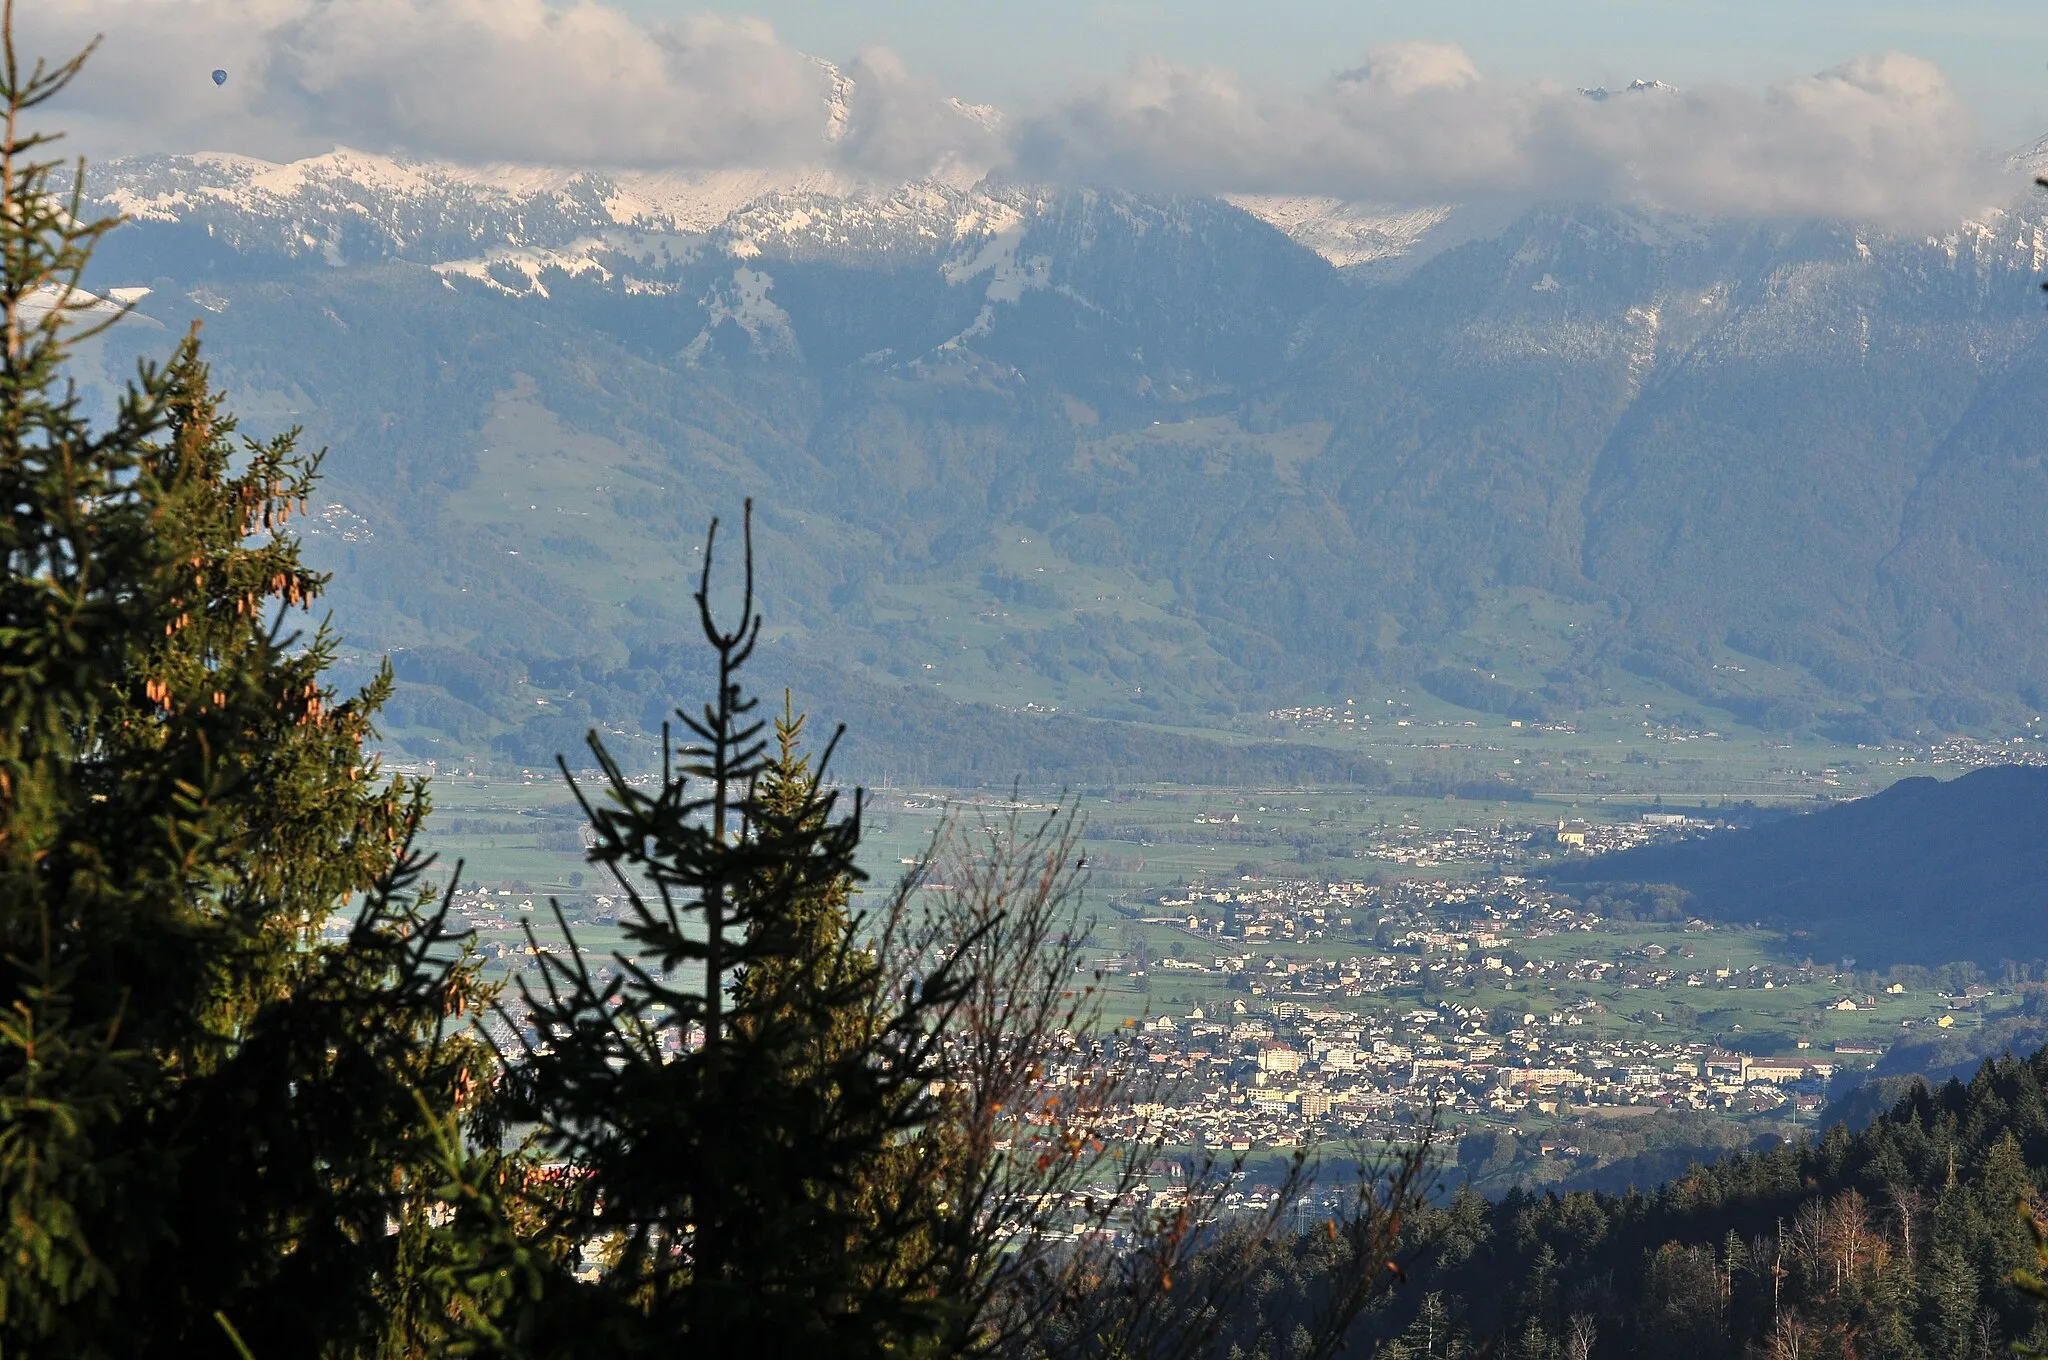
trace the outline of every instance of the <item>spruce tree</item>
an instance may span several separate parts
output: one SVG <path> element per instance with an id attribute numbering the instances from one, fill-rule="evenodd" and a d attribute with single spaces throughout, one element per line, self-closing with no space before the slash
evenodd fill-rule
<path id="1" fill-rule="evenodd" d="M 695 599 L 718 679 L 711 702 L 678 714 L 685 740 L 665 738 L 660 781 L 643 789 L 591 735 L 603 782 L 597 793 L 575 788 L 598 838 L 588 857 L 617 876 L 630 951 L 597 963 L 573 939 L 565 955 L 541 955 L 538 980 L 521 979 L 521 1015 L 531 1039 L 507 1072 L 503 1116 L 537 1129 L 507 1254 L 549 1263 L 524 1324 L 503 1326 L 503 1349 L 578 1354 L 596 1338 L 628 1355 L 688 1346 L 708 1354 L 918 1354 L 955 1329 L 923 1231 L 933 1219 L 925 1180 L 892 1171 L 938 1113 L 943 1027 L 962 989 L 944 960 L 920 979 L 898 979 L 888 967 L 892 932 L 850 912 L 861 804 L 845 810 L 800 753 L 793 714 L 772 757 L 755 702 L 738 681 L 757 640 L 750 528 L 739 618 L 723 628 L 710 603 L 716 524 Z"/>
<path id="2" fill-rule="evenodd" d="M 775 1042 L 787 1056 L 786 1081 L 823 1084 L 823 1121 L 835 1121 L 831 1102 L 863 1098 L 839 1086 L 845 1068 L 873 1057 L 879 1008 L 887 995 L 884 965 L 861 940 L 863 928 L 876 923 L 855 910 L 856 877 L 846 872 L 774 902 L 747 903 L 743 913 L 755 922 L 750 963 L 738 969 L 731 993 L 736 1025 L 754 1039 Z M 836 1176 L 808 1180 L 803 1187 L 846 1238 L 820 1246 L 853 1260 L 859 1289 L 885 1293 L 930 1275 L 937 1245 L 928 1221 L 941 1188 L 937 1175 L 944 1137 L 941 1121 L 927 1118 L 911 1136 L 885 1141 Z M 764 763 L 753 797 L 763 819 L 815 833 L 824 831 L 831 806 L 821 788 L 822 763 L 815 769 L 802 741 L 807 717 L 794 711 L 786 691 L 783 714 L 774 721 L 773 750 Z M 884 1242 L 863 1242 L 878 1233 Z"/>
<path id="3" fill-rule="evenodd" d="M 411 840 L 427 805 L 421 788 L 382 780 L 364 748 L 389 675 L 345 699 L 324 679 L 336 642 L 323 625 L 306 637 L 292 625 L 325 585 L 302 561 L 286 522 L 303 508 L 318 463 L 287 434 L 266 442 L 239 440 L 191 337 L 161 365 L 144 364 L 102 425 L 90 423 L 65 367 L 75 344 L 118 318 L 80 286 L 94 246 L 116 221 L 88 218 L 80 187 L 21 120 L 72 80 L 85 55 L 54 67 L 17 60 L 10 3 L 0 20 L 0 735 L 0 1355 L 233 1355 L 238 1339 L 262 1355 L 419 1350 L 452 1306 L 406 1275 L 400 1247 L 425 1231 L 459 1096 L 485 1079 L 484 1051 L 454 1032 L 487 999 L 418 880 Z M 322 937 L 344 907 L 345 939 Z"/>

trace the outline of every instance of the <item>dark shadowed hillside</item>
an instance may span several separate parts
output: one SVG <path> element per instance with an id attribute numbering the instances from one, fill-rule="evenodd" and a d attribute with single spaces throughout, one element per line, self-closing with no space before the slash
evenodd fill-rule
<path id="1" fill-rule="evenodd" d="M 1675 883 L 1695 895 L 1695 910 L 1707 919 L 1759 920 L 1802 932 L 1815 957 L 1850 954 L 1866 967 L 1965 958 L 1991 964 L 2002 958 L 2032 958 L 2048 951 L 2048 770 L 2005 765 L 1950 780 L 1906 779 L 1880 794 L 1818 813 L 1701 840 L 1658 846 L 1561 866 L 1548 875 L 1560 883 L 1661 882 Z"/>

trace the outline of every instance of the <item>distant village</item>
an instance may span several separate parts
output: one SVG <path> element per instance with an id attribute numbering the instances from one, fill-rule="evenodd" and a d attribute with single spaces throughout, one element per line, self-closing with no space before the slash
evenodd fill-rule
<path id="1" fill-rule="evenodd" d="M 1406 874 L 1440 867 L 1444 876 L 1375 876 L 1375 881 L 1252 878 L 1186 885 L 1114 903 L 1135 934 L 1107 918 L 1087 966 L 1145 1013 L 1112 1040 L 1140 1075 L 1131 1092 L 1127 1128 L 1173 1146 L 1225 1153 L 1296 1147 L 1304 1137 L 1387 1136 L 1433 1108 L 1442 1126 L 1459 1131 L 1668 1110 L 1793 1119 L 1816 1114 L 1838 1069 L 1870 1067 L 1902 1032 L 1978 1024 L 1977 1011 L 2001 990 L 1981 981 L 1918 993 L 1840 967 L 1773 959 L 1716 966 L 1731 930 L 1682 916 L 1619 922 L 1532 876 L 1535 862 L 1720 832 L 1719 822 L 1655 809 L 1618 821 L 1450 827 L 1382 826 L 1357 853 Z M 552 950 L 544 900 L 516 890 L 464 885 L 453 902 L 486 959 L 517 972 Z M 1697 1024 L 1701 1012 L 1748 1007 L 1779 1014 L 1788 1006 L 1856 1020 L 1854 1037 L 1826 1025 L 1776 1051 L 1730 1051 Z M 564 905 L 578 927 L 613 928 L 624 903 L 609 893 L 587 892 Z M 1229 824 L 1242 814 L 1202 810 L 1194 820 Z M 538 916 L 543 929 L 529 939 L 518 924 Z M 1802 989 L 1768 1004 L 1754 993 Z M 1742 1001 L 1713 998 L 1730 990 L 1753 994 Z"/>
<path id="2" fill-rule="evenodd" d="M 1188 1009 L 1160 1007 L 1122 1040 L 1147 1076 L 1131 1108 L 1132 1125 L 1157 1131 L 1172 1145 L 1235 1151 L 1296 1145 L 1307 1130 L 1323 1134 L 1388 1134 L 1434 1104 L 1444 1124 L 1662 1108 L 1785 1116 L 1817 1111 L 1839 1066 L 1869 1067 L 1885 1043 L 1859 1037 L 1767 1056 L 1725 1051 L 1702 1038 L 1620 1037 L 1595 1017 L 1612 1008 L 1586 995 L 1568 1003 L 1543 989 L 1572 981 L 1643 995 L 1644 1019 L 1663 1020 L 1688 997 L 1703 1010 L 1712 991 L 1826 987 L 1849 978 L 1833 968 L 1785 963 L 1712 967 L 1703 949 L 1647 943 L 1621 959 L 1576 956 L 1571 947 L 1521 951 L 1517 945 L 1592 943 L 1603 922 L 1520 876 L 1501 875 L 1468 881 L 1411 881 L 1396 885 L 1288 882 L 1162 897 L 1145 922 L 1204 939 L 1154 959 L 1115 953 L 1094 963 L 1104 974 L 1143 970 L 1155 996 L 1181 978 L 1227 989 Z M 1998 989 L 1976 983 L 1954 994 L 1908 999 L 1896 982 L 1880 989 L 1891 1006 L 1930 1003 L 1937 1013 L 1907 1023 L 1949 1028 Z M 1874 1009 L 1881 997 L 1846 988 L 1811 1003 L 1835 1013 Z M 1383 921 L 1371 949 L 1332 949 L 1371 918 Z M 1693 919 L 1676 938 L 1700 940 L 1715 928 Z M 1481 991 L 1515 999 L 1488 1008 L 1465 999 Z"/>

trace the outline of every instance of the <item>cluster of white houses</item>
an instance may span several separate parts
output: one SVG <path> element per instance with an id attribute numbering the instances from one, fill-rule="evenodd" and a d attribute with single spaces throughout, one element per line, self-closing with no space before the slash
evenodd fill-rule
<path id="1" fill-rule="evenodd" d="M 1707 1044 L 1600 1038 L 1573 1033 L 1564 1015 L 1526 1013 L 1518 1026 L 1500 1034 L 1487 1029 L 1488 1015 L 1448 1002 L 1383 1018 L 1283 1002 L 1268 1012 L 1160 1016 L 1144 1022 L 1132 1041 L 1146 1073 L 1131 1107 L 1134 1120 L 1165 1134 L 1169 1142 L 1236 1149 L 1297 1143 L 1305 1130 L 1381 1133 L 1434 1108 L 1447 1119 L 1650 1105 L 1736 1112 L 1818 1104 L 1822 1087 L 1841 1060 L 1862 1061 L 1870 1049 L 1846 1044 L 1853 1054 L 1770 1058 L 1720 1052 Z"/>

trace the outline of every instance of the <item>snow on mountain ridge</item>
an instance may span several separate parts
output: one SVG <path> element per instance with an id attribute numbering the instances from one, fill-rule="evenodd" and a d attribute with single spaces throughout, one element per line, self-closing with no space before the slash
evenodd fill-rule
<path id="1" fill-rule="evenodd" d="M 684 362 L 693 367 L 700 363 L 720 325 L 729 321 L 745 333 L 755 352 L 794 355 L 801 352 L 790 316 L 769 295 L 774 282 L 770 275 L 742 264 L 735 268 L 729 280 L 719 282 L 702 300 L 706 310 L 705 326 L 680 352 Z"/>
<path id="2" fill-rule="evenodd" d="M 609 282 L 615 274 L 600 258 L 613 254 L 612 243 L 597 236 L 574 241 L 559 250 L 539 247 L 507 247 L 474 259 L 439 262 L 431 268 L 446 281 L 452 276 L 470 278 L 492 290 L 510 295 L 533 294 L 544 298 L 550 295 L 543 276 L 555 271 L 576 279 L 593 275 L 599 282 Z M 516 288 L 505 280 L 512 275 L 522 276 L 524 285 Z"/>
<path id="3" fill-rule="evenodd" d="M 104 205 L 140 221 L 203 224 L 236 249 L 269 248 L 290 255 L 319 253 L 338 264 L 348 255 L 341 237 L 358 234 L 357 250 L 433 255 L 455 264 L 470 259 L 478 248 L 575 253 L 592 236 L 613 228 L 714 236 L 738 259 L 778 250 L 892 254 L 946 252 L 955 242 L 982 242 L 1012 229 L 1027 198 L 962 169 L 901 183 L 861 179 L 827 167 L 701 171 L 596 171 L 518 164 L 465 165 L 338 149 L 285 164 L 226 153 L 139 157 L 95 165 L 88 185 Z M 1412 254 L 1454 211 L 1446 205 L 1395 208 L 1317 196 L 1229 195 L 1225 199 L 1341 268 L 1388 265 Z M 999 110 L 961 105 L 964 115 L 999 122 Z"/>
<path id="4" fill-rule="evenodd" d="M 1601 102 L 1620 96 L 1654 93 L 1671 94 L 1676 92 L 1676 87 L 1661 80 L 1638 78 L 1619 91 L 1611 91 L 1603 87 L 1579 87 L 1578 92 L 1592 101 Z"/>
<path id="5" fill-rule="evenodd" d="M 469 166 L 367 153 L 345 148 L 284 164 L 225 153 L 129 158 L 94 167 L 90 186 L 105 205 L 138 220 L 160 223 L 207 221 L 239 248 L 264 243 L 292 255 L 324 250 L 339 225 L 370 229 L 386 248 L 400 254 L 453 242 L 519 249 L 564 250 L 607 228 L 724 236 L 733 255 L 747 259 L 764 250 L 806 247 L 844 251 L 945 251 L 954 241 L 981 241 L 1009 230 L 1020 220 L 1019 195 L 961 172 L 898 183 L 858 179 L 828 168 L 600 172 L 515 164 Z M 1320 197 L 1237 195 L 1228 200 L 1341 267 L 1399 258 L 1450 214 L 1449 207 L 1393 209 Z M 1000 120 L 999 111 L 961 106 L 972 117 Z"/>
<path id="6" fill-rule="evenodd" d="M 723 236 L 730 253 L 746 258 L 767 248 L 941 252 L 956 240 L 983 234 L 1008 211 L 961 175 L 897 182 L 862 180 L 825 167 L 687 172 L 642 171 L 598 172 L 515 165 L 464 166 L 338 149 L 284 165 L 225 153 L 130 158 L 94 167 L 88 189 L 104 205 L 142 222 L 202 224 L 236 248 L 265 247 L 287 254 L 337 253 L 339 235 L 366 232 L 381 250 L 399 254 L 470 254 L 477 246 L 564 250 L 605 229 L 622 227 L 645 231 Z"/>
<path id="7" fill-rule="evenodd" d="M 1408 255 L 1456 210 L 1448 204 L 1403 208 L 1349 202 L 1328 196 L 1225 194 L 1223 200 L 1266 223 L 1340 268 L 1391 261 Z"/>
<path id="8" fill-rule="evenodd" d="M 707 233 L 720 227 L 755 201 L 782 193 L 808 193 L 842 197 L 851 187 L 835 173 L 824 170 L 793 173 L 762 170 L 729 170 L 699 173 L 645 172 L 623 174 L 612 178 L 613 193 L 604 201 L 614 220 L 621 225 L 660 224 L 669 231 Z"/>

